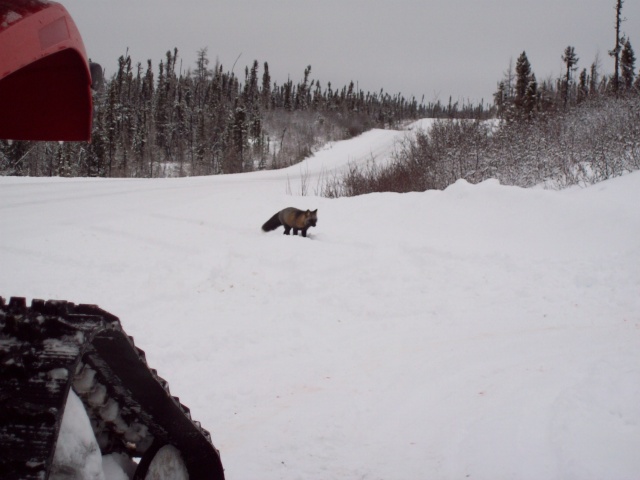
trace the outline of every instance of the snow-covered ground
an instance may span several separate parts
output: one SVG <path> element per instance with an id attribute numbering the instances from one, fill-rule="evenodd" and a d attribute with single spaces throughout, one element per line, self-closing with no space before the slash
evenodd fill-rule
<path id="1" fill-rule="evenodd" d="M 94 303 L 117 316 L 173 390 L 211 433 L 230 480 L 277 479 L 425 479 L 638 480 L 640 472 L 640 171 L 584 189 L 553 191 L 508 187 L 491 180 L 475 186 L 461 181 L 442 191 L 405 194 L 384 193 L 335 200 L 314 196 L 319 180 L 348 163 L 386 159 L 403 132 L 375 130 L 350 141 L 335 143 L 302 164 L 281 171 L 200 178 L 139 180 L 0 178 L 0 295 Z M 318 226 L 305 238 L 262 232 L 259 227 L 275 212 L 287 206 L 318 209 Z M 297 196 L 306 181 L 308 196 Z"/>

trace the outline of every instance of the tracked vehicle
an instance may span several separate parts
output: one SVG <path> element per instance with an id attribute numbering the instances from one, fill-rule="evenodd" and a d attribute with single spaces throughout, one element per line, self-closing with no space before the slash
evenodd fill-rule
<path id="1" fill-rule="evenodd" d="M 213 446 L 209 432 L 191 418 L 188 408 L 170 394 L 168 384 L 147 364 L 144 353 L 123 330 L 118 318 L 93 305 L 76 305 L 70 302 L 34 300 L 29 306 L 24 298 L 11 298 L 8 302 L 0 296 L 0 479 L 35 480 L 83 478 L 84 474 L 73 471 L 73 466 L 60 464 L 58 452 L 67 444 L 60 437 L 69 400 L 79 400 L 98 455 L 116 454 L 127 459 L 140 459 L 132 463 L 134 479 L 225 479 L 219 453 Z M 0 138 L 13 140 L 54 141 L 89 141 L 91 137 L 92 111 L 92 92 L 101 82 L 101 67 L 89 63 L 79 31 L 65 8 L 58 3 L 44 0 L 0 0 Z"/>
<path id="2" fill-rule="evenodd" d="M 68 302 L 34 300 L 29 307 L 23 298 L 12 298 L 7 302 L 0 297 L 0 477 L 28 480 L 46 479 L 55 466 L 53 462 L 56 444 L 68 395 L 72 389 L 83 402 L 98 444 L 103 455 L 116 452 L 141 458 L 134 478 L 144 479 L 159 453 L 183 465 L 190 479 L 223 479 L 224 475 L 218 452 L 213 446 L 209 432 L 192 420 L 188 409 L 170 394 L 167 382 L 148 366 L 143 352 L 123 330 L 118 318 L 92 305 L 75 305 Z"/>

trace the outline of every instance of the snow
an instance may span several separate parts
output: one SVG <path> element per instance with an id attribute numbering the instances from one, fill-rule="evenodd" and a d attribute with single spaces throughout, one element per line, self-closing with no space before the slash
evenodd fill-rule
<path id="1" fill-rule="evenodd" d="M 126 179 L 0 178 L 0 293 L 4 295 L 94 303 L 120 317 L 124 327 L 196 419 L 211 432 L 229 479 L 520 479 L 545 480 L 636 479 L 640 476 L 640 178 L 640 171 L 587 188 L 558 191 L 509 187 L 492 180 L 474 186 L 461 180 L 445 190 L 406 194 L 382 193 L 333 200 L 316 196 L 317 185 L 350 163 L 384 162 L 407 132 L 375 130 L 354 139 L 330 145 L 300 165 L 277 171 L 199 178 L 138 180 Z M 309 239 L 262 232 L 259 227 L 275 212 L 289 206 L 318 209 L 318 226 L 309 230 Z"/>
<path id="2" fill-rule="evenodd" d="M 102 466 L 106 480 L 128 480 L 133 478 L 137 464 L 134 463 L 127 455 L 123 454 L 114 453 L 102 457 Z"/>
<path id="3" fill-rule="evenodd" d="M 90 480 L 105 480 L 102 462 L 102 457 L 89 420 L 82 403 L 78 396 L 71 390 L 69 394 L 61 425 L 55 452 L 52 471 L 50 478 L 54 480 L 63 480 L 80 478 Z"/>
<path id="4" fill-rule="evenodd" d="M 166 478 L 174 480 L 189 480 L 189 475 L 179 450 L 171 445 L 166 445 L 159 449 L 148 469 L 147 476 L 153 479 L 161 479 Z"/>
<path id="5" fill-rule="evenodd" d="M 81 400 L 72 389 L 69 392 L 57 442 L 50 476 L 51 480 L 72 480 L 76 479 L 95 480 L 128 480 L 132 478 L 137 465 L 126 455 L 117 453 L 101 456 L 99 447 L 92 429 L 89 418 Z M 51 375 L 63 374 L 50 371 Z"/>

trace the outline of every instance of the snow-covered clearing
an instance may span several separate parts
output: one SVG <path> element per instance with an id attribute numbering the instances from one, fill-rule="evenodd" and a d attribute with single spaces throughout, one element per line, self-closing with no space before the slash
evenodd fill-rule
<path id="1" fill-rule="evenodd" d="M 211 433 L 230 480 L 277 479 L 519 479 L 544 480 L 640 479 L 640 172 L 586 188 L 561 191 L 508 187 L 491 180 L 474 186 L 461 180 L 444 191 L 404 194 L 374 194 L 353 198 L 329 199 L 313 196 L 318 179 L 349 162 L 383 161 L 404 133 L 376 130 L 355 139 L 333 144 L 302 164 L 285 170 L 228 176 L 154 180 L 0 178 L 0 295 L 94 303 L 117 316 L 173 391 Z M 262 232 L 259 227 L 275 212 L 287 206 L 318 209 L 318 226 L 305 238 Z M 309 196 L 296 196 L 305 180 Z"/>

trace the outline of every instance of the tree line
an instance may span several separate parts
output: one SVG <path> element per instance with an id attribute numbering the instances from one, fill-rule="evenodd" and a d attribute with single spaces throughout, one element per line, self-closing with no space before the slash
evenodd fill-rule
<path id="1" fill-rule="evenodd" d="M 614 60 L 614 71 L 609 75 L 602 75 L 600 71 L 600 60 L 597 56 L 588 68 L 584 68 L 578 73 L 579 58 L 574 46 L 567 46 L 561 56 L 564 66 L 564 73 L 560 78 L 538 81 L 524 50 L 517 59 L 514 72 L 513 63 L 510 63 L 494 95 L 494 101 L 499 117 L 509 120 L 528 118 L 538 114 L 563 110 L 599 96 L 621 96 L 637 94 L 640 90 L 640 76 L 635 75 L 635 54 L 629 38 L 622 34 L 621 29 L 623 0 L 616 0 L 615 11 L 615 47 L 608 53 Z"/>
<path id="2" fill-rule="evenodd" d="M 548 79 L 538 82 L 524 50 L 517 59 L 514 67 L 510 64 L 494 95 L 494 100 L 499 117 L 509 119 L 529 118 L 537 114 L 563 110 L 599 96 L 620 96 L 640 91 L 640 77 L 635 76 L 635 54 L 629 38 L 622 38 L 619 49 L 618 74 L 604 75 L 600 74 L 600 61 L 597 57 L 588 69 L 584 68 L 577 74 L 579 58 L 573 46 L 567 46 L 561 57 L 565 66 L 563 77 L 553 79 Z"/>
<path id="3" fill-rule="evenodd" d="M 342 177 L 327 182 L 323 192 L 327 197 L 350 196 L 379 191 L 403 192 L 445 188 L 460 178 L 475 183 L 495 177 L 505 184 L 527 187 L 542 185 L 551 188 L 591 184 L 640 169 L 640 75 L 635 74 L 635 55 L 629 38 L 622 36 L 620 26 L 623 0 L 616 0 L 616 45 L 609 53 L 614 59 L 614 72 L 602 74 L 598 59 L 578 73 L 578 55 L 573 46 L 566 47 L 561 56 L 565 67 L 560 77 L 538 82 L 525 52 L 518 57 L 514 69 L 511 63 L 500 81 L 494 97 L 498 118 L 494 121 L 438 121 L 426 132 L 419 132 L 400 147 L 390 165 L 380 166 L 374 162 L 363 168 L 354 166 Z"/>
<path id="4" fill-rule="evenodd" d="M 119 177 L 158 177 L 234 173 L 286 166 L 302 160 L 321 144 L 350 137 L 372 128 L 389 128 L 424 116 L 472 117 L 492 115 L 490 106 L 452 103 L 443 105 L 439 102 L 429 104 L 382 90 L 373 93 L 360 91 L 354 83 L 338 88 L 311 77 L 311 66 L 305 67 L 301 80 L 294 82 L 290 79 L 280 85 L 272 81 L 268 63 L 261 65 L 256 61 L 244 70 L 244 78 L 240 78 L 217 63 L 210 69 L 206 48 L 199 51 L 195 67 L 182 72 L 178 52 L 175 48 L 154 68 L 151 62 L 134 64 L 128 53 L 119 58 L 117 71 L 94 96 L 94 113 L 91 143 L 21 142 L 0 141 L 0 175 Z"/>

